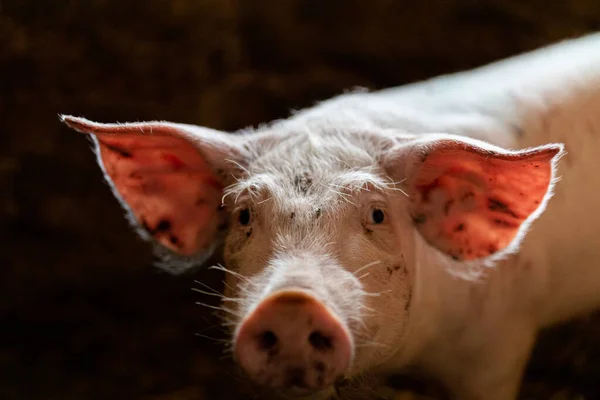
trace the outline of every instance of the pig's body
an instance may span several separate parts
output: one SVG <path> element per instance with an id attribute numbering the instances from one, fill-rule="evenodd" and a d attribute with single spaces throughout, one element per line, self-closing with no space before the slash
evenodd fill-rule
<path id="1" fill-rule="evenodd" d="M 578 40 L 565 42 L 471 71 L 435 78 L 427 81 L 371 93 L 350 93 L 322 103 L 316 107 L 299 113 L 282 124 L 305 125 L 363 126 L 368 130 L 372 125 L 415 133 L 443 132 L 477 138 L 511 150 L 551 143 L 564 143 L 567 153 L 559 164 L 558 173 L 560 180 L 546 210 L 534 224 L 522 243 L 520 253 L 496 264 L 483 282 L 454 278 L 434 264 L 421 263 L 417 274 L 411 314 L 419 316 L 418 325 L 408 328 L 409 335 L 398 345 L 398 352 L 382 368 L 391 370 L 408 365 L 421 367 L 440 376 L 451 387 L 468 381 L 470 386 L 481 382 L 480 398 L 512 399 L 535 334 L 541 327 L 591 311 L 600 304 L 600 33 Z"/>
<path id="2" fill-rule="evenodd" d="M 224 253 L 226 266 L 235 270 L 230 277 L 227 296 L 238 297 L 239 307 L 232 309 L 236 357 L 253 379 L 276 388 L 291 386 L 320 391 L 323 397 L 341 375 L 352 377 L 369 370 L 385 374 L 417 369 L 438 378 L 460 400 L 510 400 L 516 397 L 524 365 L 540 328 L 600 307 L 600 160 L 600 34 L 557 45 L 473 71 L 373 93 L 348 93 L 248 134 L 230 138 L 221 133 L 184 125 L 157 123 L 122 125 L 97 124 L 79 118 L 63 117 L 68 124 L 79 131 L 95 134 L 99 159 L 116 194 L 144 235 L 170 250 L 189 256 L 211 248 L 225 208 L 231 213 Z M 314 332 L 317 323 L 318 339 L 308 346 L 303 338 Z M 550 143 L 564 143 L 566 153 L 554 171 L 562 147 Z M 554 173 L 561 177 L 549 201 Z M 285 309 L 286 327 L 275 324 Z M 387 173 L 392 174 L 394 189 L 384 182 Z M 304 325 L 296 315 L 310 316 L 308 325 Z M 226 185 L 225 207 L 218 207 Z M 186 172 L 198 181 L 192 181 L 177 172 Z M 353 347 L 364 338 L 368 347 Z M 375 309 L 371 316 L 361 312 L 369 307 Z M 239 169 L 228 169 L 229 158 Z M 476 139 L 454 139 L 446 134 Z M 366 267 L 372 275 L 359 276 Z"/>

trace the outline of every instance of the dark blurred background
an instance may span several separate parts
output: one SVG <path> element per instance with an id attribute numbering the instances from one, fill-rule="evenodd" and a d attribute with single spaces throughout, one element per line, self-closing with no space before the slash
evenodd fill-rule
<path id="1" fill-rule="evenodd" d="M 560 40 L 600 29 L 600 0 L 434 0 L 424 1 L 362 0 L 0 0 L 0 399 L 251 399 L 256 397 L 232 371 L 219 343 L 203 336 L 220 337 L 210 312 L 194 305 L 196 300 L 208 301 L 190 290 L 197 278 L 217 287 L 221 277 L 212 270 L 174 278 L 154 268 L 149 246 L 135 236 L 102 178 L 87 140 L 58 123 L 57 113 L 69 113 L 104 122 L 162 119 L 232 130 L 287 116 L 290 109 L 301 108 L 355 86 L 377 89 L 472 67 Z M 523 390 L 522 399 L 600 399 L 600 318 L 592 317 L 573 322 L 544 333 L 529 368 Z"/>

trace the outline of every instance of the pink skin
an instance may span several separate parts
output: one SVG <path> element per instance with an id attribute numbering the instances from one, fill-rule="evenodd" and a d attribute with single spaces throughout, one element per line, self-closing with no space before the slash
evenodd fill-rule
<path id="1" fill-rule="evenodd" d="M 289 389 L 298 393 L 307 394 L 327 387 L 343 375 L 349 366 L 352 356 L 352 344 L 349 332 L 341 321 L 319 301 L 307 292 L 298 290 L 284 290 L 267 297 L 242 321 L 236 333 L 234 354 L 241 367 L 257 382 L 273 388 Z"/>

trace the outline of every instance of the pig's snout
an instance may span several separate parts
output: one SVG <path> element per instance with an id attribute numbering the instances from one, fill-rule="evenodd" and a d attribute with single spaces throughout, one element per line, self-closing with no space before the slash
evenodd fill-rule
<path id="1" fill-rule="evenodd" d="M 237 332 L 235 343 L 235 356 L 242 368 L 258 383 L 274 388 L 288 389 L 301 393 L 309 393 L 326 387 L 345 374 L 350 364 L 353 353 L 351 338 L 343 323 L 319 301 L 306 293 L 299 291 L 281 291 L 262 301 L 258 306 L 242 323 Z"/>

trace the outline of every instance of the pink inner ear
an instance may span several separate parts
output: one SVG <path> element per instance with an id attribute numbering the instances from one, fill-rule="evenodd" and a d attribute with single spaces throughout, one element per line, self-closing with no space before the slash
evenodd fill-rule
<path id="1" fill-rule="evenodd" d="M 560 151 L 560 147 L 549 147 L 514 153 L 497 153 L 456 142 L 445 142 L 422 158 L 413 182 L 415 193 L 413 197 L 413 221 L 425 239 L 431 244 L 455 259 L 468 260 L 486 257 L 504 249 L 511 243 L 528 217 L 540 207 L 550 187 L 552 176 L 552 159 Z"/>
<path id="2" fill-rule="evenodd" d="M 140 225 L 161 244 L 181 254 L 191 255 L 210 246 L 221 221 L 218 209 L 221 203 L 222 185 L 198 151 L 187 139 L 158 133 L 153 135 L 133 134 L 97 134 L 99 156 L 106 172 L 118 193 L 131 210 Z"/>

